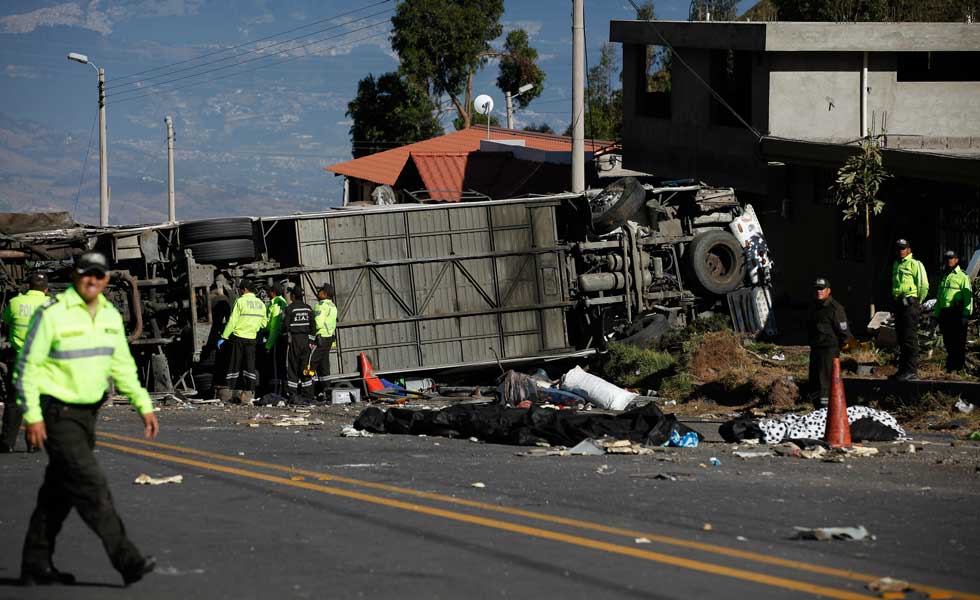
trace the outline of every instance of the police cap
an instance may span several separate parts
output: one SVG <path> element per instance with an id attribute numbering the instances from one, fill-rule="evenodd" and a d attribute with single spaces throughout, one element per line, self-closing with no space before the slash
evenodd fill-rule
<path id="1" fill-rule="evenodd" d="M 896 239 L 895 246 L 897 249 L 903 249 L 911 247 L 909 243 L 906 239 L 902 238 L 901 238 L 897 240 Z"/>
<path id="2" fill-rule="evenodd" d="M 947 259 L 958 258 L 958 254 L 953 250 L 947 250 L 944 254 L 944 258 Z"/>
<path id="3" fill-rule="evenodd" d="M 814 280 L 813 285 L 814 289 L 820 290 L 825 289 L 830 287 L 830 281 L 823 277 L 819 277 Z"/>
<path id="4" fill-rule="evenodd" d="M 76 261 L 75 268 L 75 272 L 79 275 L 95 275 L 101 277 L 105 276 L 108 271 L 108 265 L 106 257 L 100 252 L 91 251 L 83 253 Z"/>

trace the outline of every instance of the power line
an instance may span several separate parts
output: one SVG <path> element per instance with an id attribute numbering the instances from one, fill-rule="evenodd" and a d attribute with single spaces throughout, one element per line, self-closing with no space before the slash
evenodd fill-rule
<path id="1" fill-rule="evenodd" d="M 124 79 L 164 69 L 183 64 L 232 50 L 280 36 L 295 32 L 318 24 L 327 21 L 339 18 L 386 3 L 392 0 L 381 0 L 377 2 L 343 13 L 322 19 L 317 20 L 307 24 L 261 38 L 244 42 L 235 46 L 202 54 L 198 56 L 169 64 L 140 71 L 124 75 L 110 80 L 110 82 Z"/>
<path id="2" fill-rule="evenodd" d="M 271 48 L 301 39 L 308 38 L 317 34 L 347 26 L 352 24 L 390 12 L 394 9 L 387 9 L 343 23 L 338 24 L 309 33 L 284 40 L 265 46 L 255 48 L 255 49 L 207 62 L 144 78 L 136 81 L 123 83 L 116 86 L 108 85 L 107 90 L 111 90 L 127 86 L 138 86 L 147 81 L 205 67 L 214 64 L 243 57 L 258 52 L 266 52 Z M 204 71 L 152 85 L 160 85 L 199 75 L 210 71 Z M 257 60 L 280 53 L 303 47 L 303 45 L 289 48 L 259 57 L 250 60 Z M 129 89 L 117 93 L 125 93 L 136 90 Z M 241 64 L 249 61 L 243 61 L 236 64 Z"/>
<path id="3" fill-rule="evenodd" d="M 142 94 L 134 96 L 129 96 L 114 100 L 112 104 L 116 104 L 169 92 L 173 92 L 184 89 L 207 83 L 212 83 L 216 81 L 249 73 L 262 69 L 274 66 L 293 60 L 300 58 L 305 58 L 305 56 L 293 56 L 282 60 L 257 66 L 253 68 L 216 77 L 201 81 L 194 82 L 168 89 L 150 91 L 149 93 Z M 326 47 L 322 50 L 329 50 L 364 41 L 388 34 L 390 31 L 385 31 L 331 46 Z M 155 87 L 163 84 L 157 84 L 149 87 Z"/>
<path id="4" fill-rule="evenodd" d="M 74 203 L 72 214 L 73 220 L 76 215 L 80 192 L 84 179 L 87 167 L 88 158 L 91 153 L 92 142 L 96 120 L 99 112 L 97 108 L 94 114 L 90 130 L 90 134 L 84 159 L 82 169 Z"/>

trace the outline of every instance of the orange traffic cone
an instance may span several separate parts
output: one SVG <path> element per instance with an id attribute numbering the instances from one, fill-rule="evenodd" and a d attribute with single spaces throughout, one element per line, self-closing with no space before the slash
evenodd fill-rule
<path id="1" fill-rule="evenodd" d="M 832 448 L 852 447 L 850 430 L 845 397 L 841 375 L 840 358 L 833 358 L 831 391 L 826 424 L 825 440 Z"/>
<path id="2" fill-rule="evenodd" d="M 374 374 L 372 365 L 368 360 L 364 352 L 359 353 L 359 370 L 368 392 L 377 392 L 384 389 L 384 385 L 378 377 Z"/>

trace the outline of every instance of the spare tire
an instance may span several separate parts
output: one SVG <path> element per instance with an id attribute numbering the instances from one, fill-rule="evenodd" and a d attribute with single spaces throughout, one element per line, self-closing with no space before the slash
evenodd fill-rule
<path id="1" fill-rule="evenodd" d="M 640 182 L 634 177 L 625 177 L 613 182 L 589 202 L 592 208 L 592 217 L 594 230 L 599 234 L 605 234 L 623 225 L 630 219 L 645 224 L 647 218 L 644 212 L 646 197 L 646 191 Z"/>
<path id="2" fill-rule="evenodd" d="M 710 294 L 721 296 L 733 291 L 741 285 L 745 275 L 745 262 L 744 253 L 737 239 L 725 230 L 709 230 L 696 235 L 685 251 L 685 260 L 690 274 L 700 289 Z"/>
<path id="3" fill-rule="evenodd" d="M 181 243 L 185 245 L 196 244 L 207 241 L 248 238 L 253 239 L 253 227 L 251 219 L 247 217 L 237 217 L 235 218 L 223 218 L 193 221 L 181 224 L 179 231 Z"/>
<path id="4" fill-rule="evenodd" d="M 195 260 L 204 263 L 241 262 L 253 261 L 256 256 L 254 242 L 250 239 L 227 239 L 186 245 L 185 248 L 190 249 Z"/>

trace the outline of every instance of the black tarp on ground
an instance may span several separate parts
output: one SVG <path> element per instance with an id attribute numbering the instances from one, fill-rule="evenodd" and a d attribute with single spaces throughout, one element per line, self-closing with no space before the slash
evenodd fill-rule
<path id="1" fill-rule="evenodd" d="M 527 409 L 509 408 L 494 404 L 467 404 L 451 406 L 442 410 L 421 410 L 390 408 L 386 411 L 376 407 L 368 407 L 355 419 L 354 428 L 376 433 L 423 435 L 463 438 L 475 437 L 481 440 L 493 443 L 528 446 L 544 441 L 552 445 L 573 446 L 585 439 L 608 437 L 659 446 L 668 440 L 672 431 L 676 429 L 681 436 L 692 430 L 679 423 L 673 415 L 665 415 L 657 406 L 650 404 L 614 415 L 534 407 Z"/>

